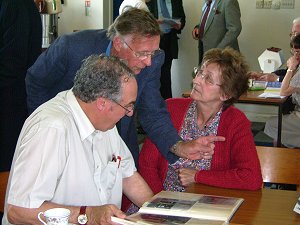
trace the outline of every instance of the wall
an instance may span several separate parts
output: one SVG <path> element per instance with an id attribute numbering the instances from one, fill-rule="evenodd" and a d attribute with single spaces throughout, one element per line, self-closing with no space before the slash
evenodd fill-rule
<path id="1" fill-rule="evenodd" d="M 85 15 L 85 0 L 64 0 L 64 4 L 62 6 L 62 13 L 59 14 L 58 27 L 58 31 L 59 35 L 70 33 L 75 30 L 90 29 L 96 29 L 107 28 L 112 21 L 112 0 L 90 0 L 90 6 L 89 11 L 90 15 L 88 16 Z"/>
<path id="2" fill-rule="evenodd" d="M 278 10 L 270 9 L 256 9 L 256 0 L 238 0 L 241 8 L 242 19 L 243 28 L 239 40 L 241 52 L 244 54 L 250 66 L 251 70 L 260 70 L 257 58 L 266 48 L 272 46 L 282 48 L 286 60 L 289 55 L 289 36 L 292 20 L 300 15 L 300 5 L 299 1 L 295 1 L 295 9 L 282 9 Z M 180 36 L 179 47 L 179 59 L 175 60 L 172 67 L 172 87 L 174 97 L 180 97 L 184 91 L 191 90 L 192 74 L 193 67 L 197 65 L 198 58 L 197 49 L 197 41 L 193 40 L 191 34 L 194 27 L 199 21 L 201 10 L 204 0 L 183 0 L 187 21 L 185 28 Z M 72 32 L 74 30 L 107 28 L 112 21 L 112 4 L 113 0 L 91 0 L 90 16 L 85 16 L 84 0 L 65 0 L 63 7 L 63 11 L 60 15 L 58 31 L 60 35 Z M 249 118 L 256 120 L 263 121 L 272 114 L 270 112 L 276 113 L 276 111 L 268 107 L 264 107 L 252 105 L 248 106 L 243 105 L 241 108 L 245 111 Z"/>
<path id="3" fill-rule="evenodd" d="M 282 48 L 286 60 L 289 56 L 289 35 L 293 18 L 300 17 L 300 5 L 299 1 L 295 1 L 295 9 L 282 9 L 278 10 L 270 9 L 256 9 L 256 0 L 239 0 L 242 17 L 241 19 L 243 27 L 241 34 L 239 37 L 239 42 L 241 51 L 245 56 L 250 66 L 251 70 L 259 71 L 260 70 L 257 58 L 267 47 L 273 46 Z M 183 92 L 191 89 L 192 75 L 192 68 L 197 65 L 198 56 L 197 49 L 197 41 L 193 40 L 191 34 L 194 27 L 199 21 L 201 10 L 204 0 L 183 0 L 187 21 L 186 25 L 180 37 L 179 46 L 179 59 L 175 60 L 172 67 L 172 88 L 174 97 L 180 97 Z M 271 109 L 268 107 L 263 107 L 252 105 L 243 105 L 241 108 L 245 111 L 249 118 L 260 121 L 264 121 L 270 114 L 272 112 L 276 113 L 276 110 Z"/>

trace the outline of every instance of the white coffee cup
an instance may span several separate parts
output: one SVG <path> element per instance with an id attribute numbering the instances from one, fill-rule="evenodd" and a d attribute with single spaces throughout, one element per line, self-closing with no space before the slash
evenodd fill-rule
<path id="1" fill-rule="evenodd" d="M 54 209 L 50 209 L 44 212 L 40 212 L 38 215 L 38 219 L 45 225 L 68 225 L 68 222 L 70 214 L 71 213 L 69 209 L 63 208 L 52 208 Z M 41 215 L 44 215 L 46 222 L 41 218 Z"/>

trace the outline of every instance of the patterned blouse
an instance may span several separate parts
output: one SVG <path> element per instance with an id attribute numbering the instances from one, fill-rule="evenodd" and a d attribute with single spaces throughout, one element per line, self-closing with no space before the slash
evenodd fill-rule
<path id="1" fill-rule="evenodd" d="M 218 111 L 212 120 L 201 129 L 200 130 L 197 124 L 197 116 L 196 103 L 197 102 L 193 101 L 190 106 L 188 110 L 181 129 L 180 134 L 181 138 L 185 141 L 190 141 L 202 136 L 207 136 L 211 135 L 216 136 L 221 114 L 222 112 L 222 108 Z M 180 183 L 178 175 L 179 174 L 175 171 L 180 168 L 192 168 L 198 170 L 209 170 L 211 163 L 211 159 L 192 160 L 180 158 L 174 163 L 168 165 L 168 170 L 166 178 L 163 185 L 165 190 L 172 191 L 184 191 L 185 189 Z"/>

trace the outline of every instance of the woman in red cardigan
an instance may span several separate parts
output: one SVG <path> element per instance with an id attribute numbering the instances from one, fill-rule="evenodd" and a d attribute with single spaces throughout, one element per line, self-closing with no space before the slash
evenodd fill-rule
<path id="1" fill-rule="evenodd" d="M 214 49 L 210 50 L 205 54 L 202 66 L 196 69 L 195 77 L 193 81 L 193 87 L 190 98 L 168 99 L 167 103 L 171 118 L 180 135 L 184 141 L 192 140 L 202 136 L 225 136 L 225 142 L 215 142 L 214 153 L 210 159 L 192 160 L 180 158 L 173 164 L 169 164 L 149 139 L 145 141 L 139 157 L 139 171 L 151 188 L 155 194 L 161 190 L 184 191 L 185 187 L 195 182 L 218 187 L 252 190 L 260 189 L 262 185 L 262 175 L 251 128 L 251 123 L 242 112 L 232 105 L 248 87 L 248 68 L 241 54 L 230 48 L 224 49 Z M 180 151 L 180 142 L 178 147 Z"/>

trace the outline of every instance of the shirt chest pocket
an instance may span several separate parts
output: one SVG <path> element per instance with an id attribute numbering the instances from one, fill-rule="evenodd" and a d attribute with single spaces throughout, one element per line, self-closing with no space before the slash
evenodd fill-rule
<path id="1" fill-rule="evenodd" d="M 104 202 L 108 202 L 112 199 L 115 194 L 119 195 L 118 192 L 120 192 L 120 187 L 121 189 L 121 194 L 122 192 L 122 169 L 119 165 L 119 162 L 115 162 L 111 161 L 113 162 L 108 162 L 107 167 L 103 168 L 102 169 L 100 180 L 101 192 L 102 198 L 105 198 Z"/>

